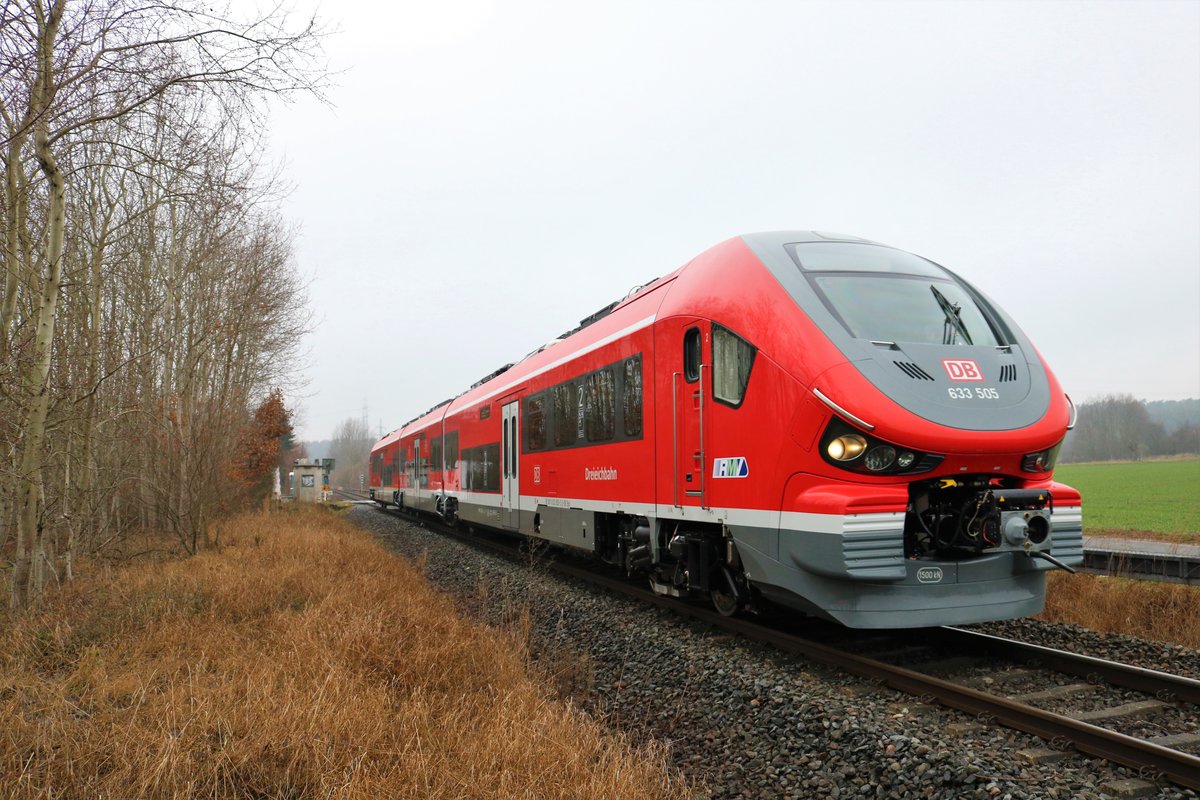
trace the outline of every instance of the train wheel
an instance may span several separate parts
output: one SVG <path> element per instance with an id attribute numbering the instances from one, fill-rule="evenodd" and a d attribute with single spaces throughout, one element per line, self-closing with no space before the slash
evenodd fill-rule
<path id="1" fill-rule="evenodd" d="M 735 615 L 745 607 L 745 593 L 739 590 L 736 580 L 727 567 L 721 567 L 712 577 L 710 596 L 713 606 L 722 616 L 731 617 Z"/>
<path id="2" fill-rule="evenodd" d="M 741 599 L 720 590 L 714 589 L 710 592 L 711 601 L 714 607 L 722 616 L 729 617 L 735 616 L 743 607 L 743 603 Z"/>

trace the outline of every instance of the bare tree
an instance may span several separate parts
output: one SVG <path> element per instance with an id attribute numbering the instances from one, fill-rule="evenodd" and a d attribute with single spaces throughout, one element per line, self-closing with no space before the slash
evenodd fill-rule
<path id="1" fill-rule="evenodd" d="M 336 427 L 332 435 L 331 456 L 336 459 L 335 468 L 330 477 L 331 485 L 357 488 L 359 484 L 359 476 L 367 472 L 371 446 L 373 441 L 365 418 L 351 418 L 346 419 Z"/>
<path id="2" fill-rule="evenodd" d="M 294 27 L 278 9 L 245 21 L 196 1 L 135 3 L 130 0 L 33 0 L 5 4 L 0 14 L 0 112 L 4 169 L 3 284 L 0 312 L 5 411 L 19 422 L 4 430 L 7 460 L 0 525 L 14 517 L 17 536 L 10 596 L 13 608 L 25 607 L 54 573 L 58 538 L 46 510 L 82 499 L 95 509 L 97 435 L 106 425 L 97 395 L 106 378 L 129 365 L 138 378 L 106 412 L 115 418 L 142 411 L 142 397 L 167 389 L 156 414 L 176 481 L 168 502 L 151 504 L 195 531 L 203 529 L 209 508 L 194 496 L 189 467 L 232 447 L 229 422 L 212 435 L 202 425 L 227 419 L 231 408 L 246 410 L 254 389 L 271 378 L 261 355 L 277 342 L 254 340 L 278 315 L 251 308 L 285 271 L 291 237 L 270 219 L 246 224 L 255 214 L 246 179 L 254 171 L 227 132 L 258 113 L 254 98 L 320 89 L 314 57 L 320 36 L 312 19 Z M 143 280 L 130 297 L 106 290 L 111 239 L 125 223 L 124 266 Z M 64 278 L 74 268 L 80 277 L 67 301 L 75 325 L 66 336 L 59 327 Z M 190 148 L 162 125 L 180 112 L 193 114 Z M 106 315 L 123 346 L 102 354 L 99 335 Z M 83 362 L 54 366 L 67 339 Z M 163 324 L 131 317 L 156 307 L 169 313 Z M 62 490 L 47 492 L 49 470 L 60 470 Z M 68 220 L 90 235 L 66 239 Z M 197 387 L 219 377 L 212 397 Z M 65 445 L 48 450 L 49 437 L 61 434 Z M 107 507 L 110 516 L 121 501 L 115 490 Z M 237 283 L 252 275 L 250 292 Z M 136 506 L 155 497 L 143 491 Z M 149 463 L 144 447 L 139 467 Z"/>

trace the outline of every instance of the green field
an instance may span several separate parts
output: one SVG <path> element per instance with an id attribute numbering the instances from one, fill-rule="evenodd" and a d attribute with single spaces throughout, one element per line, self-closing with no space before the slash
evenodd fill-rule
<path id="1" fill-rule="evenodd" d="M 1200 459 L 1059 465 L 1055 472 L 1054 479 L 1079 489 L 1083 497 L 1085 535 L 1123 531 L 1148 531 L 1173 535 L 1186 540 L 1200 540 Z"/>

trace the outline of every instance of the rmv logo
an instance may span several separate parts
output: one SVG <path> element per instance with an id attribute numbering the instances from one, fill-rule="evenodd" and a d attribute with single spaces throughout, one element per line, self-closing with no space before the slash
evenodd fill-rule
<path id="1" fill-rule="evenodd" d="M 963 360 L 943 359 L 943 364 L 951 380 L 958 381 L 983 381 L 984 378 L 976 362 L 972 360 Z"/>
<path id="2" fill-rule="evenodd" d="M 713 478 L 743 478 L 748 477 L 748 463 L 745 457 L 734 457 L 730 458 L 718 458 L 714 460 Z"/>

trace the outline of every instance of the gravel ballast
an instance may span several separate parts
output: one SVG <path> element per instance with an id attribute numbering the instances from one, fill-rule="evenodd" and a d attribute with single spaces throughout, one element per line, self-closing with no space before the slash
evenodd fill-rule
<path id="1" fill-rule="evenodd" d="M 405 558 L 423 563 L 431 584 L 458 597 L 464 610 L 500 625 L 528 607 L 533 646 L 543 666 L 556 674 L 554 689 L 619 730 L 669 743 L 674 765 L 698 785 L 703 796 L 717 798 L 1100 798 L 1117 796 L 1104 787 L 1137 776 L 1133 771 L 1076 754 L 1052 763 L 1031 764 L 1017 752 L 1048 747 L 1044 741 L 997 726 L 984 726 L 953 710 L 924 706 L 919 700 L 690 622 L 683 617 L 601 592 L 575 580 L 554 575 L 535 559 L 520 563 L 475 549 L 367 505 L 351 508 L 349 517 Z M 989 632 L 1160 669 L 1194 669 L 1200 662 L 1197 652 L 1126 637 L 1102 636 L 1070 626 L 1025 621 L 980 627 Z M 1196 798 L 1198 793 L 1160 784 L 1155 797 Z"/>
<path id="2" fill-rule="evenodd" d="M 1142 639 L 1126 635 L 1096 631 L 1072 624 L 1044 622 L 1032 619 L 1022 619 L 968 626 L 972 630 L 1015 639 L 1086 655 L 1133 664 L 1145 668 L 1168 672 L 1200 680 L 1200 651 L 1174 644 Z"/>

